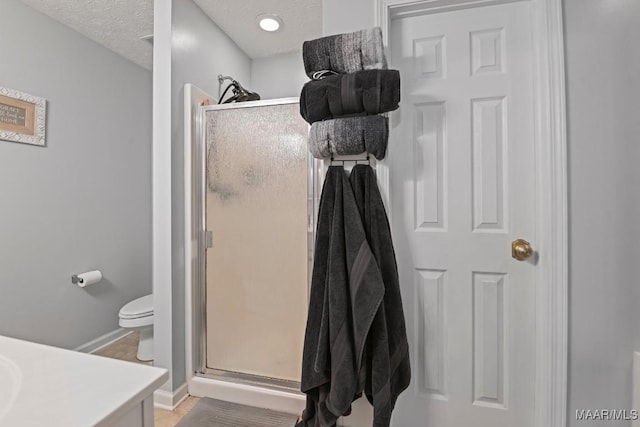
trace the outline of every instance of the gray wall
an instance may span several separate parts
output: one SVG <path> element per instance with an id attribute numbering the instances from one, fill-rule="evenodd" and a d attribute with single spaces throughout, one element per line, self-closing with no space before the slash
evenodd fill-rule
<path id="1" fill-rule="evenodd" d="M 337 0 L 323 0 L 323 19 L 322 21 L 323 35 L 329 35 L 347 32 L 351 32 L 371 27 L 375 25 L 375 14 L 376 0 L 351 0 L 347 1 Z"/>
<path id="2" fill-rule="evenodd" d="M 121 57 L 16 0 L 1 0 L 0 50 L 1 54 L 0 85 L 47 98 L 47 146 L 43 147 L 0 141 L 0 334 L 70 348 L 76 347 L 118 328 L 118 310 L 128 301 L 151 292 L 151 73 Z M 101 269 L 106 279 L 102 283 L 83 289 L 71 284 L 70 275 L 95 268 Z"/>
<path id="3" fill-rule="evenodd" d="M 185 361 L 185 320 L 184 211 L 184 125 L 183 120 L 184 84 L 192 83 L 216 98 L 218 91 L 218 74 L 231 75 L 243 85 L 251 89 L 251 59 L 236 46 L 234 42 L 211 21 L 192 0 L 173 0 L 172 15 L 172 167 L 172 306 L 171 312 L 173 329 L 171 334 L 172 346 L 171 366 L 162 366 L 172 369 L 172 389 L 175 390 L 186 382 Z"/>
<path id="4" fill-rule="evenodd" d="M 304 84 L 309 80 L 305 73 L 301 50 L 296 52 L 277 55 L 261 58 L 256 58 L 251 61 L 251 79 L 252 83 L 251 90 L 257 91 L 261 95 L 261 99 L 272 99 L 288 97 L 299 97 Z"/>
<path id="5" fill-rule="evenodd" d="M 594 408 L 631 409 L 632 352 L 640 343 L 640 322 L 638 306 L 640 302 L 640 284 L 637 267 L 640 256 L 640 169 L 637 164 L 640 159 L 640 79 L 640 51 L 636 41 L 640 39 L 640 3 L 636 0 L 564 0 L 567 81 L 570 233 L 570 283 L 569 426 L 602 426 L 602 421 L 575 421 L 575 410 Z"/>
<path id="6" fill-rule="evenodd" d="M 640 157 L 640 106 L 640 50 L 636 41 L 640 39 L 640 2 L 636 0 L 564 0 L 568 119 L 569 195 L 569 293 L 569 333 L 568 426 L 600 426 L 603 422 L 575 421 L 575 409 L 631 409 L 632 353 L 634 349 L 640 350 L 640 313 L 637 306 L 640 301 L 640 283 L 636 268 L 640 255 L 640 168 L 638 164 Z M 346 32 L 373 26 L 375 1 L 371 0 L 323 0 L 323 35 Z"/>

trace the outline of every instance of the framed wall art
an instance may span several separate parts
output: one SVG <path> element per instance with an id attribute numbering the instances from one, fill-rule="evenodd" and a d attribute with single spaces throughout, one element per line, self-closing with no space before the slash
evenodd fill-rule
<path id="1" fill-rule="evenodd" d="M 6 88 L 0 86 L 0 140 L 24 143 L 42 146 L 45 146 L 46 113 L 46 100 L 42 98 L 18 91 Z"/>

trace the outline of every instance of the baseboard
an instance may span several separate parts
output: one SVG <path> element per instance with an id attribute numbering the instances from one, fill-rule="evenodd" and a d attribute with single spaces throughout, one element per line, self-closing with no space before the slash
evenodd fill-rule
<path id="1" fill-rule="evenodd" d="M 122 328 L 118 328 L 118 329 L 101 336 L 93 340 L 79 346 L 73 350 L 76 351 L 86 353 L 93 353 L 114 342 L 128 335 L 134 331 Z"/>
<path id="2" fill-rule="evenodd" d="M 188 391 L 187 384 L 185 383 L 175 391 L 169 392 L 161 389 L 154 391 L 154 407 L 170 411 L 174 410 L 189 396 Z"/>

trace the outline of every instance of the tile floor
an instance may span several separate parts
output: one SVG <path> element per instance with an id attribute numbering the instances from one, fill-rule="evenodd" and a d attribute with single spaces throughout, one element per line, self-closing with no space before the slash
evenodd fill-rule
<path id="1" fill-rule="evenodd" d="M 155 427 L 175 427 L 180 420 L 192 409 L 199 400 L 197 397 L 189 396 L 173 411 L 169 411 L 156 408 L 154 410 Z"/>
<path id="2" fill-rule="evenodd" d="M 141 364 L 152 365 L 152 362 L 141 362 L 136 357 L 139 334 L 138 332 L 134 332 L 95 352 L 94 354 L 102 356 Z M 155 427 L 174 427 L 182 418 L 198 402 L 199 398 L 190 396 L 173 411 L 169 411 L 156 408 L 154 410 Z"/>
<path id="3" fill-rule="evenodd" d="M 152 365 L 152 362 L 144 362 L 140 361 L 136 358 L 138 341 L 139 339 L 139 332 L 134 331 L 126 336 L 111 344 L 98 350 L 94 354 L 111 358 L 133 362 L 141 364 Z"/>

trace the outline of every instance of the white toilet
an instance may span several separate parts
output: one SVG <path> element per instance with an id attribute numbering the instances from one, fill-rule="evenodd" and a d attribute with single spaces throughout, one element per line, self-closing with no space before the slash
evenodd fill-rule
<path id="1" fill-rule="evenodd" d="M 153 299 L 153 295 L 146 295 L 130 302 L 123 306 L 119 312 L 119 323 L 120 327 L 139 330 L 140 336 L 137 354 L 137 358 L 142 361 L 150 361 L 154 359 L 153 352 L 153 324 L 154 320 Z"/>

